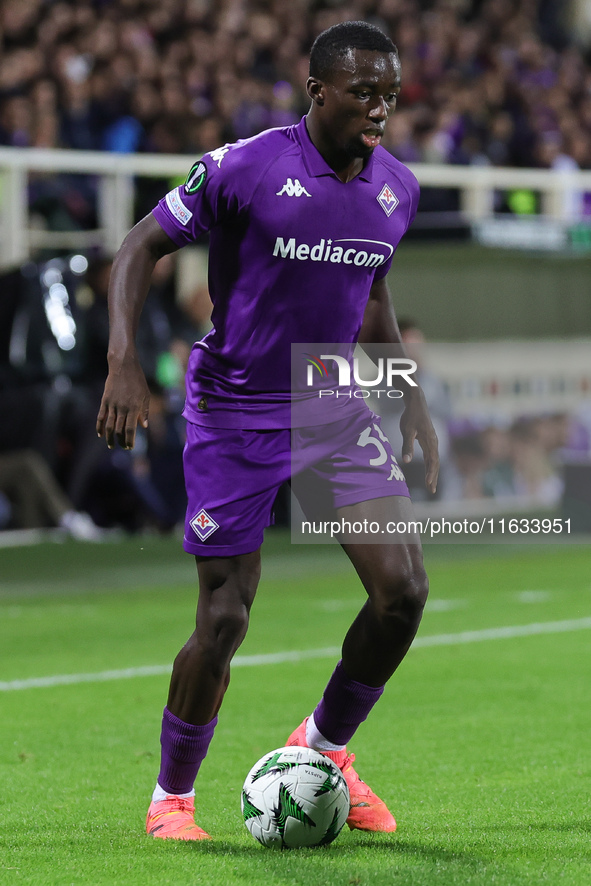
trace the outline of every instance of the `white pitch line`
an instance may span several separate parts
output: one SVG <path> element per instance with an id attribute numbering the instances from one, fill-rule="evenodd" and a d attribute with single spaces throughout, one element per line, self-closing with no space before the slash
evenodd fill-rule
<path id="1" fill-rule="evenodd" d="M 148 666 L 106 671 L 91 673 L 82 673 L 66 675 L 58 675 L 5 682 L 0 682 L 0 691 L 12 691 L 33 688 L 45 688 L 63 685 L 112 681 L 144 676 L 155 676 L 170 673 L 171 669 L 170 665 L 164 666 Z"/>
<path id="2" fill-rule="evenodd" d="M 547 634 L 570 632 L 581 630 L 591 629 L 591 617 L 578 619 L 550 622 L 533 623 L 524 625 L 510 626 L 453 633 L 420 637 L 415 640 L 411 648 L 434 646 L 455 645 L 501 639 Z"/>
<path id="3" fill-rule="evenodd" d="M 436 646 L 449 646 L 520 637 L 570 632 L 591 629 L 591 616 L 580 619 L 535 623 L 419 637 L 413 642 L 412 649 Z M 171 665 L 139 667 L 90 673 L 64 675 L 0 682 L 0 692 L 15 691 L 36 688 L 43 688 L 84 683 L 97 683 L 146 676 L 157 676 L 169 674 L 171 670 Z M 290 651 L 260 655 L 236 656 L 233 661 L 233 667 L 248 667 L 291 662 L 296 663 L 306 660 L 322 658 L 332 658 L 340 655 L 340 647 L 326 647 L 312 650 Z"/>

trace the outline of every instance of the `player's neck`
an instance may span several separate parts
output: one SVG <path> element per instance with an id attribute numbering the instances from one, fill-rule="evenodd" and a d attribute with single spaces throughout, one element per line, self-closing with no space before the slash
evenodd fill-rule
<path id="1" fill-rule="evenodd" d="M 326 135 L 320 126 L 318 126 L 312 115 L 308 115 L 306 122 L 308 133 L 313 144 L 326 162 L 342 182 L 347 183 L 357 176 L 364 169 L 365 162 L 363 158 L 352 158 L 343 151 L 338 149 Z"/>

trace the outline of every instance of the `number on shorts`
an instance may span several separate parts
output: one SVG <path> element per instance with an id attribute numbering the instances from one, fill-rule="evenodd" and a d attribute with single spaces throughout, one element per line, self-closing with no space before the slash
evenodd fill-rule
<path id="1" fill-rule="evenodd" d="M 375 457 L 369 459 L 369 464 L 376 467 L 385 464 L 388 459 L 388 453 L 383 443 L 389 443 L 388 439 L 378 424 L 374 424 L 364 429 L 358 438 L 357 445 L 361 447 L 372 445 L 376 447 L 377 453 Z M 390 453 L 390 475 L 387 480 L 394 479 L 404 481 L 404 476 L 393 453 Z M 372 429 L 376 432 L 377 438 L 372 435 Z"/>
<path id="2" fill-rule="evenodd" d="M 378 453 L 374 458 L 370 458 L 369 464 L 373 466 L 378 466 L 384 464 L 387 460 L 388 454 L 381 440 L 388 441 L 379 426 L 375 425 L 366 427 L 358 438 L 357 445 L 361 447 L 372 445 L 376 447 Z M 381 439 L 377 439 L 371 435 L 372 428 L 376 430 Z"/>

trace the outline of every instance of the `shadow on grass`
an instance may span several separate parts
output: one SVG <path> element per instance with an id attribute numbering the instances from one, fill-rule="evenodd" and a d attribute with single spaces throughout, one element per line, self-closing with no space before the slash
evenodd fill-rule
<path id="1" fill-rule="evenodd" d="M 378 864 L 397 859 L 401 861 L 410 856 L 414 858 L 439 864 L 444 863 L 475 870 L 486 864 L 487 860 L 478 856 L 475 852 L 456 851 L 416 841 L 411 841 L 380 834 L 356 836 L 354 840 L 338 840 L 327 846 L 309 848 L 277 850 L 267 849 L 253 841 L 251 845 L 239 841 L 219 840 L 175 844 L 175 851 L 202 854 L 209 857 L 255 859 L 295 861 L 295 859 L 317 863 L 325 860 L 330 863 L 357 858 L 368 851 Z"/>

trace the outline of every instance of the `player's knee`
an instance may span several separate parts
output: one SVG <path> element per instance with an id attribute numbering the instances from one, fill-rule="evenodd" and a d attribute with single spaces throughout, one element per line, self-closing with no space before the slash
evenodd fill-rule
<path id="1" fill-rule="evenodd" d="M 381 586 L 377 594 L 374 594 L 372 602 L 382 620 L 404 617 L 410 620 L 420 618 L 428 596 L 428 578 L 423 568 L 416 568 L 410 571 L 398 571 L 383 575 L 381 579 Z"/>
<path id="2" fill-rule="evenodd" d="M 249 622 L 249 615 L 248 608 L 242 603 L 235 606 L 220 606 L 210 612 L 208 618 L 199 622 L 194 636 L 200 650 L 206 661 L 210 675 L 221 679 L 225 673 L 236 651 L 246 635 Z"/>
<path id="3" fill-rule="evenodd" d="M 222 606 L 216 609 L 212 621 L 213 633 L 215 642 L 222 645 L 238 643 L 243 639 L 247 631 L 249 622 L 249 610 L 245 604 L 241 602 L 232 605 Z"/>
<path id="4" fill-rule="evenodd" d="M 259 573 L 258 563 L 250 570 L 243 564 L 224 563 L 221 569 L 218 564 L 214 563 L 201 571 L 200 597 L 197 613 L 197 631 L 201 645 L 207 647 L 212 657 L 221 660 L 226 660 L 241 643 L 248 629 L 250 609 L 255 596 Z M 233 571 L 232 566 L 237 566 Z"/>
<path id="5" fill-rule="evenodd" d="M 427 575 L 422 568 L 419 572 L 414 574 L 409 591 L 412 598 L 412 602 L 419 616 L 421 616 L 427 600 L 429 588 L 429 583 Z"/>

